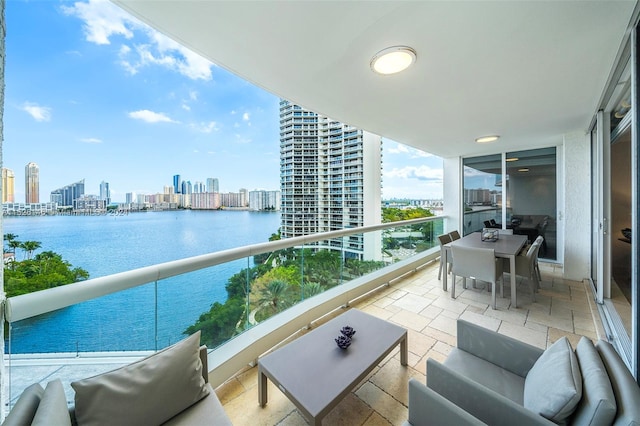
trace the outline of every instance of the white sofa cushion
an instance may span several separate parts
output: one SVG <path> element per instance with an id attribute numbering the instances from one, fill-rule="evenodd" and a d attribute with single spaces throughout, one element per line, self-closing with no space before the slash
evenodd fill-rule
<path id="1" fill-rule="evenodd" d="M 578 361 L 567 338 L 562 337 L 547 349 L 535 363 L 525 378 L 524 393 L 524 407 L 556 423 L 563 423 L 571 416 L 582 396 L 582 381 Z"/>
<path id="2" fill-rule="evenodd" d="M 180 342 L 139 361 L 113 371 L 71 383 L 75 393 L 75 415 L 79 426 L 112 424 L 123 425 L 161 424 L 200 400 L 209 394 L 210 388 L 206 386 L 202 373 L 202 363 L 199 356 L 200 332 L 194 334 Z"/>

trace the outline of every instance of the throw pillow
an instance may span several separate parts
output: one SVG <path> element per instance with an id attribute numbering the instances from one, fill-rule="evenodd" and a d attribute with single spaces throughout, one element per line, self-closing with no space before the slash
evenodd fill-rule
<path id="1" fill-rule="evenodd" d="M 605 425 L 612 424 L 617 410 L 615 397 L 613 391 L 608 375 L 601 358 L 591 340 L 583 336 L 576 347 L 576 354 L 579 364 L 583 382 L 583 396 L 574 414 L 572 423 L 590 425 Z"/>
<path id="2" fill-rule="evenodd" d="M 562 337 L 547 349 L 538 359 L 525 378 L 523 406 L 528 409 L 556 423 L 564 423 L 574 411 L 582 396 L 582 380 L 577 359 L 567 338 Z"/>
<path id="3" fill-rule="evenodd" d="M 55 379 L 47 384 L 40 403 L 36 412 L 31 426 L 48 426 L 52 425 L 61 426 L 71 426 L 71 419 L 69 414 L 67 401 L 62 383 L 59 379 Z"/>
<path id="4" fill-rule="evenodd" d="M 161 424 L 210 394 L 202 375 L 202 363 L 199 356 L 200 331 L 178 343 L 139 361 L 108 373 L 71 383 L 75 391 L 75 414 L 79 425 L 103 425 L 107 424 L 128 425 Z"/>

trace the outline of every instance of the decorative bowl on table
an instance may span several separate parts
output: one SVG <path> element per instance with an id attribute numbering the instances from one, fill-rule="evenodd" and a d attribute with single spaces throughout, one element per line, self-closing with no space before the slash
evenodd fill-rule
<path id="1" fill-rule="evenodd" d="M 335 340 L 339 348 L 344 349 L 348 348 L 351 343 L 351 338 L 344 335 L 339 335 Z"/>
<path id="2" fill-rule="evenodd" d="M 356 332 L 351 326 L 345 326 L 341 328 L 340 332 L 345 336 L 351 339 Z"/>
<path id="3" fill-rule="evenodd" d="M 483 228 L 482 232 L 481 233 L 481 239 L 482 241 L 493 242 L 497 241 L 499 237 L 499 231 L 498 229 L 488 228 Z"/>

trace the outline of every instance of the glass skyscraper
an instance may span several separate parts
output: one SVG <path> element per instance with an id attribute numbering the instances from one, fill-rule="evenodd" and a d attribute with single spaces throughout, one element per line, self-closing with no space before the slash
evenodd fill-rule
<path id="1" fill-rule="evenodd" d="M 25 167 L 25 203 L 29 204 L 32 203 L 39 203 L 39 168 L 37 164 L 33 162 L 29 162 Z"/>
<path id="2" fill-rule="evenodd" d="M 287 238 L 347 228 L 378 224 L 381 220 L 381 137 L 305 109 L 282 99 L 280 105 L 281 212 L 281 236 Z M 364 237 L 350 237 L 348 241 L 337 240 L 327 242 L 327 248 L 342 249 L 348 257 L 372 260 L 380 253 L 378 242 L 364 241 Z"/>

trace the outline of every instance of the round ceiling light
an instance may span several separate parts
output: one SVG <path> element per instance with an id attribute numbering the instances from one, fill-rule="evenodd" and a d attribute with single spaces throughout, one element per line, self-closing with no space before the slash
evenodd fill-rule
<path id="1" fill-rule="evenodd" d="M 488 135 L 490 136 L 485 136 L 476 138 L 475 141 L 478 143 L 487 143 L 495 141 L 501 136 L 497 135 Z"/>
<path id="2" fill-rule="evenodd" d="M 394 46 L 382 50 L 376 54 L 375 54 L 370 63 L 371 69 L 375 72 L 384 75 L 394 74 L 405 70 L 415 62 L 417 58 L 416 52 L 412 48 L 405 46 Z"/>

